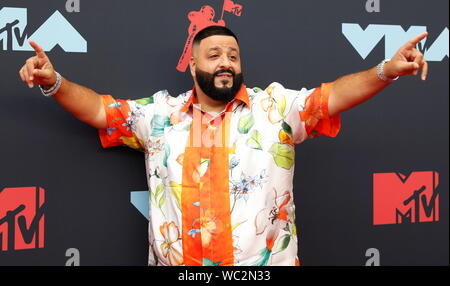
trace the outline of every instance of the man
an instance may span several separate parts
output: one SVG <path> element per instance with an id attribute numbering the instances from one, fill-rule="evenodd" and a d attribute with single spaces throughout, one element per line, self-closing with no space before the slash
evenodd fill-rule
<path id="1" fill-rule="evenodd" d="M 31 87 L 39 83 L 44 94 L 53 96 L 61 105 L 79 119 L 98 129 L 103 147 L 126 145 L 145 152 L 147 180 L 150 192 L 149 244 L 149 265 L 299 265 L 293 196 L 294 146 L 309 138 L 324 135 L 334 137 L 340 130 L 340 113 L 366 101 L 400 76 L 415 74 L 422 68 L 422 80 L 427 78 L 427 64 L 423 56 L 415 47 L 428 33 L 417 36 L 400 49 L 390 61 L 382 61 L 378 66 L 362 72 L 345 76 L 314 89 L 289 90 L 278 83 L 272 83 L 265 90 L 246 88 L 243 84 L 239 46 L 236 36 L 225 27 L 211 26 L 199 32 L 194 39 L 190 61 L 190 70 L 194 83 L 194 89 L 173 98 L 165 91 L 161 91 L 148 98 L 133 100 L 118 100 L 109 95 L 102 95 L 64 79 L 56 71 L 38 43 L 30 42 L 37 55 L 27 60 L 20 72 L 21 79 Z"/>

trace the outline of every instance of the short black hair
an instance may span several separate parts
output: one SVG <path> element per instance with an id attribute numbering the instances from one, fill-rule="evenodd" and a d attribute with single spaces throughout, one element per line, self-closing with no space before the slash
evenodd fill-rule
<path id="1" fill-rule="evenodd" d="M 214 26 L 209 26 L 205 28 L 198 32 L 194 38 L 193 42 L 193 46 L 194 45 L 200 44 L 201 41 L 206 38 L 211 37 L 209 36 L 220 35 L 231 36 L 235 38 L 238 43 L 238 41 L 237 36 L 229 29 L 223 26 L 222 26 L 212 25 Z"/>

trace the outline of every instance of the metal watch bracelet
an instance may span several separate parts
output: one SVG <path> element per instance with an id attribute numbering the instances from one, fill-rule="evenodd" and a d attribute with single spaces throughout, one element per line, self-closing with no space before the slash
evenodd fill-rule
<path id="1" fill-rule="evenodd" d="M 60 87 L 62 82 L 62 78 L 60 74 L 59 73 L 55 71 L 56 77 L 56 81 L 54 85 L 47 90 L 44 89 L 42 85 L 39 85 L 40 88 L 43 95 L 47 97 L 50 97 L 56 94 L 58 91 Z"/>
<path id="2" fill-rule="evenodd" d="M 390 83 L 397 80 L 400 77 L 398 76 L 394 79 L 387 77 L 384 73 L 384 67 L 385 63 L 386 63 L 391 60 L 389 59 L 384 59 L 377 67 L 377 76 L 382 80 L 386 82 Z"/>

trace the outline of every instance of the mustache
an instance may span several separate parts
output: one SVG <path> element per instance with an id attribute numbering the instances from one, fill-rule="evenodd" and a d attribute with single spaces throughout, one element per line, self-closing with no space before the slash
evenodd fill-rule
<path id="1" fill-rule="evenodd" d="M 214 77 L 222 73 L 228 73 L 232 75 L 233 77 L 235 76 L 235 72 L 230 69 L 221 69 L 215 72 L 214 73 L 213 75 Z"/>

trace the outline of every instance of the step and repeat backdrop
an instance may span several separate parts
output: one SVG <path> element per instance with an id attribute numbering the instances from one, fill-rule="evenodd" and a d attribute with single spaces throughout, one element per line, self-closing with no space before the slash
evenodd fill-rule
<path id="1" fill-rule="evenodd" d="M 342 114 L 342 130 L 336 138 L 320 138 L 309 140 L 296 147 L 294 194 L 300 263 L 306 266 L 449 265 L 448 191 L 449 174 L 449 31 L 449 1 L 374 0 L 316 1 L 268 0 L 129 0 L 57 0 L 0 0 L 0 265 L 146 265 L 148 254 L 147 226 L 148 196 L 143 153 L 123 147 L 102 149 L 97 130 L 77 120 L 53 99 L 44 97 L 36 86 L 30 90 L 17 74 L 27 58 L 35 55 L 27 40 L 32 39 L 44 47 L 56 70 L 68 79 L 101 93 L 124 99 L 139 99 L 165 89 L 174 95 L 190 90 L 194 84 L 187 68 L 191 41 L 196 29 L 217 24 L 228 26 L 239 38 L 246 86 L 263 88 L 276 81 L 291 89 L 313 88 L 342 76 L 371 68 L 384 59 L 392 57 L 399 47 L 421 32 L 428 31 L 430 35 L 417 46 L 429 63 L 429 78 L 422 82 L 418 76 L 402 77 L 369 101 Z"/>

